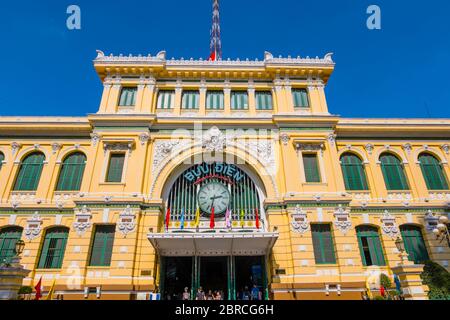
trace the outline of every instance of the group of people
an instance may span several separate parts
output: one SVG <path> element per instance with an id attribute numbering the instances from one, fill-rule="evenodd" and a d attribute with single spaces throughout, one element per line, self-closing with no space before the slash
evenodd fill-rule
<path id="1" fill-rule="evenodd" d="M 194 297 L 191 297 L 191 293 L 188 287 L 185 287 L 183 292 L 180 297 L 180 295 L 171 297 L 170 295 L 167 295 L 167 299 L 170 300 L 174 299 L 176 300 L 180 299 L 181 300 L 225 300 L 225 296 L 223 290 L 219 290 L 211 291 L 213 290 L 204 291 L 202 287 L 199 287 L 196 292 Z M 258 287 L 255 284 L 250 291 L 247 285 L 237 293 L 236 299 L 239 300 L 256 300 L 254 301 L 262 300 L 262 293 Z"/>
<path id="2" fill-rule="evenodd" d="M 215 291 L 210 290 L 206 293 L 204 292 L 202 287 L 199 287 L 196 294 L 195 299 L 196 300 L 224 300 L 224 294 L 221 290 Z M 183 294 L 183 300 L 190 300 L 190 295 L 188 291 L 188 288 L 185 288 L 185 290 Z"/>

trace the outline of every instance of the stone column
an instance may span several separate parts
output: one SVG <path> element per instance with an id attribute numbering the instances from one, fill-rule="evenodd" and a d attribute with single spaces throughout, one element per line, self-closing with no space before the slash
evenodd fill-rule
<path id="1" fill-rule="evenodd" d="M 16 256 L 12 260 L 12 264 L 4 266 L 0 266 L 0 300 L 17 300 L 19 290 L 22 286 L 23 280 L 31 271 L 23 268 L 20 264 L 20 258 Z"/>
<path id="2" fill-rule="evenodd" d="M 428 300 L 427 292 L 429 288 L 425 285 L 424 285 L 422 280 L 421 275 L 424 269 L 424 265 L 416 265 L 408 262 L 392 268 L 393 273 L 399 277 L 404 296 L 406 300 Z"/>

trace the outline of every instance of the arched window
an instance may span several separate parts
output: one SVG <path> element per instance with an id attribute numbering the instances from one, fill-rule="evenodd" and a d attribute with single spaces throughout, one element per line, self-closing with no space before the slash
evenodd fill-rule
<path id="1" fill-rule="evenodd" d="M 371 226 L 364 225 L 356 228 L 361 257 L 364 266 L 370 266 L 374 265 L 381 266 L 385 266 L 386 264 L 382 247 L 381 242 L 379 236 L 378 228 Z"/>
<path id="2" fill-rule="evenodd" d="M 429 256 L 427 250 L 420 227 L 411 225 L 404 225 L 400 227 L 403 240 L 405 245 L 405 249 L 409 256 L 409 260 L 413 261 L 416 263 L 420 263 L 429 260 Z"/>
<path id="3" fill-rule="evenodd" d="M 70 229 L 63 227 L 55 227 L 47 230 L 42 247 L 41 253 L 38 266 L 39 269 L 57 269 L 61 268 L 64 256 L 68 235 Z"/>
<path id="4" fill-rule="evenodd" d="M 0 263 L 11 258 L 15 255 L 15 246 L 17 241 L 21 239 L 23 229 L 20 227 L 7 227 L 0 230 Z"/>
<path id="5" fill-rule="evenodd" d="M 62 164 L 57 186 L 56 191 L 79 191 L 80 189 L 84 172 L 86 163 L 86 157 L 83 153 L 74 153 L 66 157 Z"/>
<path id="6" fill-rule="evenodd" d="M 341 165 L 343 173 L 345 184 L 347 190 L 356 190 L 354 191 L 369 190 L 368 186 L 364 165 L 361 159 L 357 156 L 351 153 L 346 153 L 341 156 Z"/>
<path id="7" fill-rule="evenodd" d="M 432 155 L 427 153 L 424 153 L 419 156 L 419 160 L 422 172 L 428 188 L 430 190 L 448 190 L 449 188 L 447 180 L 442 167 L 440 163 L 437 158 Z"/>
<path id="8" fill-rule="evenodd" d="M 29 155 L 24 159 L 20 165 L 19 172 L 15 183 L 14 190 L 17 191 L 36 191 L 38 187 L 42 171 L 45 158 L 44 154 L 40 153 L 34 153 Z"/>
<path id="9" fill-rule="evenodd" d="M 0 170 L 1 170 L 3 163 L 3 162 L 5 158 L 4 154 L 0 152 Z"/>
<path id="10" fill-rule="evenodd" d="M 383 153 L 380 157 L 381 166 L 386 186 L 387 190 L 409 190 L 409 185 L 405 173 L 403 165 L 398 157 L 392 154 L 388 153 Z"/>

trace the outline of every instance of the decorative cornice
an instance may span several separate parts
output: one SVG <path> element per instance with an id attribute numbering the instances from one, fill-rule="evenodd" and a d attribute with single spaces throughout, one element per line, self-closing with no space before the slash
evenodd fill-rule
<path id="1" fill-rule="evenodd" d="M 93 63 L 98 64 L 163 64 L 169 66 L 219 66 L 223 67 L 230 66 L 239 66 L 262 67 L 269 65 L 287 65 L 310 66 L 316 66 L 333 67 L 335 64 L 332 58 L 333 53 L 328 53 L 322 58 L 317 57 L 313 58 L 308 56 L 304 58 L 298 56 L 293 58 L 292 56 L 284 57 L 280 56 L 276 59 L 271 53 L 266 52 L 262 61 L 257 59 L 253 60 L 246 59 L 244 60 L 238 59 L 234 60 L 228 59 L 215 61 L 205 60 L 201 58 L 197 60 L 193 58 L 187 59 L 182 58 L 178 59 L 173 58 L 167 61 L 165 50 L 160 52 L 155 56 L 149 55 L 146 56 L 140 55 L 135 56 L 130 54 L 131 55 L 126 56 L 122 54 L 115 56 L 111 54 L 107 56 L 101 51 L 97 49 L 97 56 Z"/>

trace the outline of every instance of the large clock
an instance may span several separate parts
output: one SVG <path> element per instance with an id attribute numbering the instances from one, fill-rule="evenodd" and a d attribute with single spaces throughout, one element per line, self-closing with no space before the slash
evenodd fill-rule
<path id="1" fill-rule="evenodd" d="M 198 195 L 198 203 L 201 210 L 205 213 L 210 214 L 212 211 L 213 206 L 215 214 L 220 214 L 225 212 L 229 206 L 230 202 L 230 193 L 226 185 L 218 182 L 211 182 L 203 185 L 200 189 Z"/>

